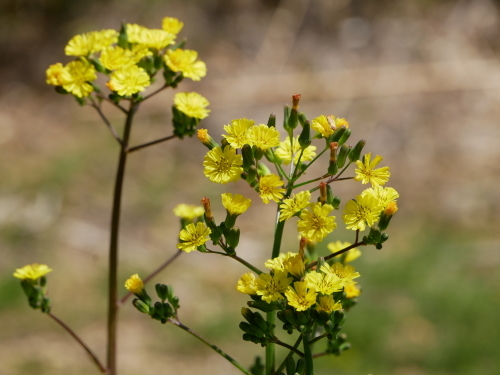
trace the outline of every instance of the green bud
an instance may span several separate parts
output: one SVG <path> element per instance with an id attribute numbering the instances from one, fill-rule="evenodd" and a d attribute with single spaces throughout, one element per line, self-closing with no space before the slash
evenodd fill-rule
<path id="1" fill-rule="evenodd" d="M 309 322 L 310 318 L 310 314 L 308 310 L 304 311 L 297 312 L 297 314 L 298 320 L 301 325 L 307 325 Z"/>
<path id="2" fill-rule="evenodd" d="M 332 203 L 334 199 L 333 193 L 330 185 L 327 185 L 326 190 L 326 203 L 332 205 Z"/>
<path id="3" fill-rule="evenodd" d="M 156 292 L 158 296 L 162 301 L 163 302 L 168 299 L 169 293 L 169 286 L 168 286 L 164 284 L 159 284 L 159 283 L 155 285 Z"/>
<path id="4" fill-rule="evenodd" d="M 290 111 L 290 116 L 289 116 L 286 129 L 289 134 L 297 127 L 298 123 L 298 112 L 297 110 L 292 108 Z"/>
<path id="5" fill-rule="evenodd" d="M 351 150 L 351 146 L 349 145 L 343 144 L 340 148 L 339 152 L 337 156 L 337 164 L 339 168 L 342 168 L 345 164 L 345 162 Z"/>
<path id="6" fill-rule="evenodd" d="M 257 169 L 254 164 L 248 169 L 246 177 L 246 181 L 252 186 L 252 184 L 256 182 L 257 173 Z"/>
<path id="7" fill-rule="evenodd" d="M 350 153 L 349 154 L 349 160 L 352 162 L 354 162 L 360 159 L 361 152 L 366 143 L 366 141 L 364 140 L 360 140 L 354 147 Z"/>
<path id="8" fill-rule="evenodd" d="M 347 128 L 341 136 L 338 142 L 339 146 L 343 145 L 348 139 L 349 138 L 351 134 L 351 130 Z"/>
<path id="9" fill-rule="evenodd" d="M 289 322 L 286 319 L 286 318 L 283 311 L 278 311 L 277 314 L 278 319 L 284 323 L 286 324 Z"/>
<path id="10" fill-rule="evenodd" d="M 240 235 L 240 231 L 238 227 L 233 227 L 229 229 L 226 229 L 225 234 L 226 241 L 229 246 L 235 248 L 236 248 L 239 242 Z"/>
<path id="11" fill-rule="evenodd" d="M 333 321 L 328 320 L 330 321 L 327 321 L 324 325 L 325 330 L 327 333 L 331 333 L 333 329 L 334 325 L 332 322 Z"/>
<path id="12" fill-rule="evenodd" d="M 256 326 L 250 324 L 246 322 L 240 322 L 239 327 L 242 331 L 243 331 L 259 338 L 260 338 L 264 337 L 264 333 L 261 329 Z"/>
<path id="13" fill-rule="evenodd" d="M 337 128 L 327 141 L 327 145 L 332 142 L 336 142 L 339 143 L 339 141 L 342 136 L 347 129 L 345 126 L 340 126 L 342 127 Z M 339 145 L 340 147 L 340 144 Z"/>
<path id="14" fill-rule="evenodd" d="M 154 305 L 155 313 L 158 317 L 159 319 L 164 318 L 166 312 L 164 304 L 158 301 L 157 303 L 156 301 Z"/>
<path id="15" fill-rule="evenodd" d="M 286 368 L 285 366 L 288 375 L 295 375 L 296 371 L 295 373 L 296 366 L 295 362 L 292 356 L 288 356 L 286 360 Z"/>
<path id="16" fill-rule="evenodd" d="M 308 147 L 311 143 L 310 130 L 310 124 L 307 120 L 303 125 L 303 128 L 301 133 L 298 139 L 300 145 L 303 150 Z"/>
<path id="17" fill-rule="evenodd" d="M 44 297 L 43 299 L 42 297 L 41 307 L 41 311 L 44 313 L 50 313 L 50 298 Z"/>
<path id="18" fill-rule="evenodd" d="M 341 198 L 338 196 L 334 196 L 331 204 L 334 208 L 334 209 L 338 209 L 340 205 L 341 201 Z"/>
<path id="19" fill-rule="evenodd" d="M 248 306 L 262 311 L 268 313 L 266 312 L 270 312 L 276 310 L 277 307 L 274 304 L 265 302 L 263 301 L 250 301 L 246 303 Z"/>
<path id="20" fill-rule="evenodd" d="M 253 342 L 256 344 L 257 344 L 261 343 L 260 339 L 257 337 L 248 333 L 244 333 L 246 334 L 243 334 L 243 340 Z"/>
<path id="21" fill-rule="evenodd" d="M 36 289 L 31 280 L 30 280 L 25 279 L 21 280 L 21 286 L 25 294 L 28 298 L 32 297 L 36 297 L 38 294 L 38 289 L 37 287 Z"/>
<path id="22" fill-rule="evenodd" d="M 346 318 L 346 317 L 345 313 L 341 310 L 337 310 L 333 312 L 333 316 L 332 319 L 334 324 L 339 326 L 343 324 L 345 322 Z"/>
<path id="23" fill-rule="evenodd" d="M 264 319 L 260 313 L 256 312 L 254 312 L 254 316 L 253 314 L 255 324 L 262 330 L 265 332 L 268 330 L 267 324 L 265 319 Z"/>
<path id="24" fill-rule="evenodd" d="M 251 324 L 255 323 L 254 322 L 253 312 L 248 308 L 244 307 L 241 309 L 241 313 L 246 320 Z"/>
<path id="25" fill-rule="evenodd" d="M 376 226 L 374 226 L 370 228 L 369 237 L 371 237 L 375 243 L 379 243 L 381 240 L 381 233 L 380 229 Z"/>
<path id="26" fill-rule="evenodd" d="M 263 163 L 258 163 L 258 169 L 257 171 L 259 176 L 263 176 L 271 174 L 271 172 L 269 168 Z"/>
<path id="27" fill-rule="evenodd" d="M 290 309 L 286 309 L 285 311 L 284 309 L 284 313 L 287 321 L 294 326 L 298 326 L 299 324 L 299 323 L 296 316 L 295 315 L 294 311 Z"/>
<path id="28" fill-rule="evenodd" d="M 301 374 L 303 374 L 305 369 L 305 364 L 306 366 L 305 360 L 303 358 L 299 358 L 301 359 L 298 359 L 296 367 L 296 373 Z"/>
<path id="29" fill-rule="evenodd" d="M 336 162 L 334 161 L 329 163 L 328 171 L 327 172 L 328 174 L 333 176 L 333 175 L 337 174 L 338 170 L 338 167 Z"/>
<path id="30" fill-rule="evenodd" d="M 378 225 L 381 230 L 386 230 L 388 227 L 393 215 L 392 214 L 388 214 L 384 211 L 382 211 Z"/>
<path id="31" fill-rule="evenodd" d="M 276 125 L 276 116 L 273 114 L 272 113 L 269 117 L 267 125 L 269 127 L 274 127 L 275 129 Z"/>
<path id="32" fill-rule="evenodd" d="M 284 110 L 284 116 L 283 125 L 284 129 L 288 131 L 288 123 L 290 115 L 291 109 L 292 108 L 288 105 L 285 105 Z"/>
<path id="33" fill-rule="evenodd" d="M 302 127 L 304 127 L 305 123 L 308 121 L 305 114 L 303 112 L 299 112 L 298 115 L 298 119 Z"/>
<path id="34" fill-rule="evenodd" d="M 126 24 L 122 23 L 119 34 L 118 41 L 117 45 L 120 47 L 124 49 L 127 49 L 129 45 L 128 40 L 127 32 L 126 28 Z"/>
<path id="35" fill-rule="evenodd" d="M 249 168 L 255 164 L 254 161 L 254 157 L 251 145 L 245 144 L 242 149 L 243 165 L 243 167 L 244 171 L 248 171 Z"/>
<path id="36" fill-rule="evenodd" d="M 170 299 L 169 297 L 169 300 L 175 310 L 176 310 L 180 307 L 179 302 L 179 298 L 177 297 L 173 297 Z"/>
<path id="37" fill-rule="evenodd" d="M 386 233 L 382 233 L 381 236 L 381 241 L 379 242 L 383 243 L 387 241 L 389 237 L 390 236 Z"/>
<path id="38" fill-rule="evenodd" d="M 382 243 L 377 243 L 376 245 L 376 249 L 379 250 L 381 250 L 383 246 Z"/>
<path id="39" fill-rule="evenodd" d="M 150 310 L 149 306 L 142 301 L 136 298 L 132 301 L 133 306 L 139 311 L 142 313 L 144 313 L 149 314 Z"/>

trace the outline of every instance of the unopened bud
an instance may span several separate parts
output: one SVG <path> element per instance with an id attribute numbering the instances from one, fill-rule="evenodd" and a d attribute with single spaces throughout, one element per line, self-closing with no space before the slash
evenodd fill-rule
<path id="1" fill-rule="evenodd" d="M 303 150 L 304 149 L 306 148 L 311 144 L 310 133 L 310 124 L 307 120 L 303 125 L 303 128 L 301 133 L 298 138 L 299 144 Z"/>
<path id="2" fill-rule="evenodd" d="M 211 150 L 215 147 L 219 147 L 218 143 L 208 134 L 208 130 L 206 129 L 198 129 L 197 134 L 199 140 L 210 150 Z"/>
<path id="3" fill-rule="evenodd" d="M 338 141 L 339 145 L 341 145 L 345 143 L 347 141 L 351 134 L 351 130 L 346 128 L 346 129 Z"/>
<path id="4" fill-rule="evenodd" d="M 299 106 L 299 102 L 301 98 L 301 94 L 294 94 L 292 97 L 292 109 L 297 110 L 298 110 Z"/>
<path id="5" fill-rule="evenodd" d="M 331 205 L 335 208 L 333 209 L 338 209 L 340 205 L 341 201 L 341 198 L 338 196 L 334 196 L 332 200 Z"/>
<path id="6" fill-rule="evenodd" d="M 341 146 L 337 156 L 337 165 L 340 169 L 341 168 L 345 165 L 345 162 L 351 151 L 351 146 L 345 144 Z"/>
<path id="7" fill-rule="evenodd" d="M 300 255 L 302 259 L 304 259 L 305 249 L 306 246 L 308 241 L 307 240 L 305 237 L 301 237 L 300 239 L 299 246 L 299 255 Z"/>
<path id="8" fill-rule="evenodd" d="M 144 313 L 148 314 L 149 312 L 149 306 L 142 301 L 136 298 L 136 299 L 133 300 L 132 303 L 135 308 L 142 313 Z"/>
<path id="9" fill-rule="evenodd" d="M 350 153 L 349 154 L 349 160 L 352 162 L 359 160 L 361 153 L 362 150 L 366 143 L 366 141 L 364 140 L 360 140 L 354 147 Z"/>
<path id="10" fill-rule="evenodd" d="M 299 112 L 298 115 L 298 119 L 302 127 L 303 126 L 304 126 L 307 120 L 307 119 L 306 115 L 302 112 Z"/>
<path id="11" fill-rule="evenodd" d="M 338 128 L 332 128 L 336 130 L 335 131 L 329 139 L 329 142 L 339 142 L 339 141 L 341 137 L 347 129 L 346 127 L 340 127 Z"/>
<path id="12" fill-rule="evenodd" d="M 169 286 L 168 286 L 164 284 L 159 284 L 159 283 L 155 285 L 156 292 L 158 296 L 162 301 L 163 302 L 168 299 L 169 293 Z"/>
<path id="13" fill-rule="evenodd" d="M 275 129 L 276 125 L 276 116 L 273 114 L 272 113 L 269 117 L 267 125 L 269 127 L 274 127 Z"/>
<path id="14" fill-rule="evenodd" d="M 396 202 L 389 202 L 387 206 L 380 216 L 379 226 L 381 230 L 386 230 L 389 225 L 391 219 L 395 212 L 397 212 L 398 208 Z"/>
<path id="15" fill-rule="evenodd" d="M 325 182 L 321 182 L 319 185 L 319 189 L 320 193 L 319 202 L 323 204 L 325 204 L 327 199 L 327 185 Z"/>
<path id="16" fill-rule="evenodd" d="M 387 215 L 394 215 L 394 213 L 398 211 L 398 208 L 396 202 L 389 202 L 387 206 L 383 212 Z"/>
<path id="17" fill-rule="evenodd" d="M 243 169 L 247 172 L 249 168 L 254 165 L 254 157 L 251 145 L 245 144 L 242 149 L 243 165 Z"/>

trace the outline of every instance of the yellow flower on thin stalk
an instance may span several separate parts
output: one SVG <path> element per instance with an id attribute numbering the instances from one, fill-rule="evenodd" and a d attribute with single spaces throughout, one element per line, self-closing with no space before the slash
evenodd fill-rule
<path id="1" fill-rule="evenodd" d="M 364 184 L 371 183 L 373 187 L 380 185 L 384 185 L 388 180 L 390 176 L 389 167 L 383 167 L 376 169 L 375 167 L 384 159 L 378 155 L 371 162 L 371 153 L 367 153 L 369 154 L 364 155 L 363 160 L 356 161 L 356 164 L 359 168 L 354 170 L 356 174 L 354 178 L 356 181 L 360 181 Z"/>
<path id="2" fill-rule="evenodd" d="M 366 189 L 360 194 L 363 196 L 368 195 L 378 200 L 381 205 L 385 208 L 391 202 L 395 202 L 399 197 L 399 193 L 393 188 L 389 187 L 375 186 L 376 187 Z"/>
<path id="3" fill-rule="evenodd" d="M 269 174 L 260 178 L 259 183 L 259 193 L 262 200 L 266 205 L 272 200 L 278 202 L 283 196 L 286 189 L 280 188 L 285 184 L 278 176 L 273 174 Z"/>
<path id="4" fill-rule="evenodd" d="M 289 198 L 283 200 L 283 202 L 280 207 L 280 216 L 279 221 L 283 221 L 288 219 L 292 217 L 303 209 L 308 206 L 311 197 L 311 193 L 307 190 L 293 195 Z"/>
<path id="5" fill-rule="evenodd" d="M 57 64 L 50 65 L 46 72 L 46 83 L 50 85 L 57 86 L 61 86 L 71 80 L 71 77 L 67 69 L 60 63 L 55 63 Z"/>
<path id="6" fill-rule="evenodd" d="M 134 57 L 131 51 L 127 49 L 124 49 L 118 46 L 106 48 L 102 51 L 100 57 L 100 61 L 105 68 L 109 70 L 115 70 L 132 65 L 134 65 L 137 61 L 132 57 Z"/>
<path id="7" fill-rule="evenodd" d="M 162 21 L 162 29 L 167 32 L 176 35 L 181 31 L 184 25 L 184 23 L 176 18 L 170 17 L 164 17 Z"/>
<path id="8" fill-rule="evenodd" d="M 334 209 L 332 205 L 326 204 L 324 205 L 319 202 L 316 203 L 310 203 L 309 208 L 304 209 L 300 215 L 300 219 L 297 224 L 300 235 L 311 241 L 319 242 L 336 228 L 337 226 L 335 222 L 335 216 L 327 216 Z"/>
<path id="9" fill-rule="evenodd" d="M 19 279 L 24 280 L 29 279 L 34 281 L 44 276 L 53 270 L 44 264 L 33 263 L 18 269 L 14 272 L 13 276 Z"/>
<path id="10" fill-rule="evenodd" d="M 67 64 L 66 69 L 68 73 L 69 77 L 68 81 L 64 82 L 62 86 L 65 90 L 78 97 L 81 98 L 88 96 L 94 89 L 88 82 L 95 80 L 97 76 L 93 65 L 83 58 L 82 60 L 73 61 Z"/>
<path id="11" fill-rule="evenodd" d="M 186 226 L 186 228 L 181 230 L 179 237 L 182 242 L 177 244 L 177 248 L 188 253 L 195 250 L 199 247 L 205 244 L 208 239 L 207 237 L 210 235 L 211 231 L 205 223 L 199 222 L 196 224 L 190 224 Z"/>
<path id="12" fill-rule="evenodd" d="M 144 284 L 142 280 L 139 276 L 138 274 L 133 274 L 130 278 L 126 280 L 125 284 L 125 288 L 132 293 L 136 295 L 140 294 L 143 292 L 144 288 Z"/>
<path id="13" fill-rule="evenodd" d="M 173 209 L 174 215 L 183 219 L 191 220 L 191 221 L 198 217 L 203 216 L 204 212 L 204 208 L 201 206 L 192 205 L 184 204 L 179 204 Z"/>
<path id="14" fill-rule="evenodd" d="M 210 110 L 205 108 L 210 104 L 206 98 L 199 94 L 195 92 L 183 92 L 177 93 L 174 97 L 174 104 L 177 109 L 185 114 L 190 117 L 199 119 L 201 120 L 209 116 Z"/>
<path id="15" fill-rule="evenodd" d="M 289 287 L 285 293 L 289 305 L 294 307 L 298 311 L 304 311 L 308 309 L 316 303 L 317 294 L 315 290 L 307 288 L 307 284 L 304 280 L 303 282 L 295 282 L 293 288 Z"/>
<path id="16" fill-rule="evenodd" d="M 249 136 L 251 143 L 262 150 L 266 150 L 280 145 L 280 133 L 276 128 L 267 126 L 266 124 L 260 124 L 249 129 Z"/>
<path id="17" fill-rule="evenodd" d="M 145 90 L 150 84 L 150 78 L 144 69 L 139 67 L 136 65 L 122 67 L 121 69 L 115 71 L 110 75 L 110 79 L 107 84 L 109 89 L 116 92 L 121 96 L 129 96 Z"/>
<path id="18" fill-rule="evenodd" d="M 273 275 L 263 273 L 259 275 L 255 282 L 255 286 L 256 294 L 262 296 L 262 300 L 266 301 L 268 303 L 279 300 L 284 298 L 281 293 L 285 292 L 290 284 L 294 279 L 287 277 L 287 272 L 276 271 Z"/>
<path id="19" fill-rule="evenodd" d="M 316 306 L 316 310 L 319 312 L 323 311 L 329 314 L 330 314 L 335 311 L 338 310 L 342 309 L 342 304 L 339 302 L 335 302 L 333 296 L 331 295 L 327 295 L 329 296 L 321 296 L 318 298 L 318 302 Z"/>
<path id="20" fill-rule="evenodd" d="M 255 274 L 251 272 L 248 272 L 241 276 L 241 277 L 238 281 L 236 288 L 239 292 L 246 294 L 253 295 L 257 294 L 256 289 L 256 278 Z"/>
<path id="21" fill-rule="evenodd" d="M 226 184 L 229 182 L 238 180 L 243 172 L 243 168 L 240 166 L 244 163 L 241 155 L 237 155 L 235 149 L 227 145 L 223 150 L 221 147 L 215 147 L 207 153 L 204 159 L 204 173 L 206 177 L 210 179 L 210 181 L 221 184 Z"/>
<path id="22" fill-rule="evenodd" d="M 344 286 L 343 280 L 335 274 L 327 274 L 319 272 L 313 271 L 305 275 L 305 280 L 308 288 L 316 289 L 316 292 L 326 295 L 329 295 L 335 292 L 341 291 Z"/>
<path id="23" fill-rule="evenodd" d="M 106 29 L 108 30 L 94 31 L 77 35 L 70 39 L 65 48 L 65 54 L 69 56 L 87 56 L 93 53 L 98 52 L 105 48 L 110 46 L 118 41 L 118 31 L 111 29 Z"/>
<path id="24" fill-rule="evenodd" d="M 197 60 L 198 56 L 197 52 L 193 50 L 184 50 L 179 48 L 175 50 L 167 50 L 164 56 L 164 60 L 167 66 L 174 72 L 181 72 L 184 77 L 192 79 L 194 81 L 198 81 L 202 78 L 206 76 L 207 69 L 206 65 L 203 61 Z"/>
<path id="25" fill-rule="evenodd" d="M 375 198 L 369 195 L 358 195 L 355 200 L 353 199 L 347 202 L 342 216 L 347 229 L 358 230 L 363 231 L 367 226 L 371 226 L 379 220 L 380 213 L 382 212 L 383 208 L 378 199 Z"/>
<path id="26" fill-rule="evenodd" d="M 359 272 L 356 272 L 354 267 L 350 265 L 344 265 L 341 263 L 337 262 L 330 266 L 329 264 L 325 264 L 321 267 L 320 271 L 326 274 L 334 275 L 338 276 L 345 285 L 357 283 L 353 279 L 360 277 Z"/>
<path id="27" fill-rule="evenodd" d="M 253 127 L 255 123 L 253 120 L 245 118 L 238 119 L 232 120 L 230 125 L 224 125 L 224 130 L 228 133 L 222 135 L 228 142 L 233 148 L 242 148 L 246 144 L 253 145 L 251 138 L 249 136 L 249 130 Z"/>
<path id="28" fill-rule="evenodd" d="M 143 40 L 141 35 L 148 30 L 146 27 L 136 24 L 126 24 L 126 28 L 127 38 L 129 43 L 139 43 Z"/>
<path id="29" fill-rule="evenodd" d="M 240 194 L 222 193 L 222 203 L 230 215 L 241 215 L 252 205 L 252 201 Z"/>
<path id="30" fill-rule="evenodd" d="M 294 164 L 298 163 L 299 157 L 301 162 L 313 160 L 316 155 L 316 146 L 309 146 L 305 148 L 302 154 L 302 157 L 300 157 L 301 152 L 302 149 L 298 141 L 299 136 L 293 137 L 293 147 L 289 136 L 287 136 L 284 141 L 280 143 L 279 147 L 275 149 L 275 154 L 278 158 L 282 160 L 283 164 L 287 165 L 291 163 L 292 158 L 293 156 Z"/>
<path id="31" fill-rule="evenodd" d="M 129 42 L 133 43 L 137 43 L 149 48 L 160 50 L 174 43 L 176 35 L 165 31 L 160 29 L 150 29 L 143 27 L 139 25 L 131 25 L 127 24 L 127 33 Z M 130 33 L 128 32 L 130 27 Z"/>

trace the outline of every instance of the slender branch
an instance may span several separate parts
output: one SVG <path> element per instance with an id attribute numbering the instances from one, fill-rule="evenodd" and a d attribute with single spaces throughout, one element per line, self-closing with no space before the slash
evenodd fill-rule
<path id="1" fill-rule="evenodd" d="M 327 333 L 320 335 L 314 338 L 309 341 L 309 345 L 311 345 L 320 340 L 323 338 L 328 336 L 328 333 Z"/>
<path id="2" fill-rule="evenodd" d="M 273 340 L 269 340 L 269 342 L 271 342 L 286 348 L 293 352 L 301 357 L 305 356 L 304 355 L 304 353 L 299 350 L 295 347 L 281 341 L 277 339 Z"/>
<path id="3" fill-rule="evenodd" d="M 293 190 L 294 189 L 301 186 L 314 182 L 321 180 L 329 176 L 330 175 L 326 174 L 324 175 L 314 179 L 303 182 L 299 184 L 293 186 Z"/>
<path id="4" fill-rule="evenodd" d="M 168 317 L 168 322 L 175 325 L 189 333 L 205 344 L 211 348 L 223 357 L 230 362 L 242 372 L 248 375 L 252 375 L 251 372 L 244 367 L 238 362 L 230 356 L 215 345 L 209 342 L 200 335 L 194 331 L 177 320 Z"/>
<path id="5" fill-rule="evenodd" d="M 123 145 L 123 141 L 119 136 L 116 131 L 107 118 L 104 114 L 99 106 L 93 102 L 91 106 L 96 109 L 96 110 L 105 124 L 108 128 L 113 136 L 118 142 L 122 147 Z"/>
<path id="6" fill-rule="evenodd" d="M 327 150 L 329 149 L 329 147 L 325 147 L 315 158 L 311 160 L 311 162 L 307 164 L 303 170 L 297 175 L 297 179 L 301 177 L 309 167 L 310 166 Z"/>
<path id="7" fill-rule="evenodd" d="M 91 358 L 94 363 L 99 369 L 102 373 L 106 373 L 106 369 L 105 367 L 93 352 L 82 340 L 74 331 L 61 320 L 57 317 L 51 313 L 46 314 L 50 317 L 69 333 L 83 348 Z"/>
<path id="8" fill-rule="evenodd" d="M 166 85 L 166 84 L 164 85 L 158 89 L 149 94 L 143 98 L 143 101 L 146 100 L 159 93 L 168 87 L 170 86 Z"/>
<path id="9" fill-rule="evenodd" d="M 286 362 L 288 358 L 293 356 L 294 353 L 295 352 L 291 350 L 285 358 L 281 364 L 278 368 L 273 375 L 277 375 L 283 370 L 286 365 Z M 299 346 L 302 340 L 302 335 L 299 335 L 293 347 L 296 348 Z"/>
<path id="10" fill-rule="evenodd" d="M 143 281 L 144 285 L 145 284 L 158 274 L 165 268 L 171 264 L 182 252 L 181 250 L 178 250 L 175 254 L 168 259 L 154 271 L 146 277 Z M 134 293 L 128 292 L 127 294 L 122 297 L 119 301 L 120 305 L 124 304 L 133 294 Z"/>
<path id="11" fill-rule="evenodd" d="M 136 146 L 132 147 L 127 149 L 127 153 L 130 153 L 147 147 L 173 139 L 177 137 L 176 135 L 172 135 L 165 137 L 152 141 Z"/>
<path id="12" fill-rule="evenodd" d="M 207 249 L 207 253 L 217 254 L 234 259 L 253 271 L 259 275 L 259 274 L 264 273 L 256 267 L 251 264 L 243 259 L 236 255 L 230 255 L 225 253 L 214 251 Z"/>
<path id="13" fill-rule="evenodd" d="M 103 95 L 99 93 L 94 93 L 95 96 L 108 102 L 120 110 L 124 113 L 127 114 L 127 110 L 123 107 L 114 101 Z"/>
<path id="14" fill-rule="evenodd" d="M 276 163 L 274 163 L 280 176 L 280 178 L 287 179 L 288 181 L 288 178 L 280 163 L 274 162 Z M 275 161 L 276 159 L 275 153 L 273 148 L 270 149 L 274 159 Z"/>
<path id="15" fill-rule="evenodd" d="M 329 255 L 325 257 L 324 258 L 325 261 L 331 259 L 336 256 L 346 252 L 350 250 L 351 249 L 361 246 L 366 246 L 366 242 L 365 244 L 362 240 L 361 242 L 356 242 L 356 243 L 338 251 Z M 317 265 L 317 261 L 315 261 L 306 266 L 307 269 L 311 268 Z"/>
<path id="16" fill-rule="evenodd" d="M 312 357 L 314 358 L 318 358 L 329 354 L 331 353 L 325 352 L 321 352 L 323 353 L 318 353 L 313 355 Z"/>

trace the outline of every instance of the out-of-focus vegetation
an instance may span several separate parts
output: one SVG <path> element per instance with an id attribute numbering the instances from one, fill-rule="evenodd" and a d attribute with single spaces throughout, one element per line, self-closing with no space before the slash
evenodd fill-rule
<path id="1" fill-rule="evenodd" d="M 182 18 L 190 45 L 208 65 L 208 74 L 195 89 L 212 101 L 212 115 L 202 123 L 217 139 L 232 118 L 248 117 L 264 123 L 273 111 L 280 121 L 281 107 L 295 91 L 302 94 L 301 109 L 309 115 L 332 114 L 349 119 L 356 138 L 368 140 L 367 151 L 383 155 L 393 174 L 389 184 L 401 193 L 397 221 L 388 229 L 392 240 L 380 251 L 368 248 L 356 263 L 363 291 L 359 305 L 350 313 L 344 329 L 354 347 L 341 356 L 318 359 L 319 374 L 471 375 L 500 373 L 497 356 L 500 267 L 500 200 L 498 195 L 500 118 L 499 7 L 496 1 L 332 1 L 328 0 L 234 1 L 37 1 L 7 0 L 0 4 L 0 205 L 0 374 L 90 374 L 95 370 L 80 348 L 53 322 L 27 306 L 17 281 L 11 276 L 15 268 L 35 261 L 49 264 L 54 270 L 48 279 L 55 313 L 65 319 L 103 358 L 106 292 L 105 283 L 109 213 L 118 147 L 91 108 L 80 108 L 71 97 L 57 95 L 43 80 L 47 65 L 64 60 L 63 47 L 74 34 L 100 28 L 116 28 L 122 20 L 156 27 L 166 15 Z M 205 149 L 195 138 L 163 144 L 131 156 L 125 187 L 120 278 L 124 280 L 134 272 L 145 275 L 174 252 L 178 226 L 171 209 L 178 203 L 196 203 L 204 195 L 216 202 L 223 189 L 206 182 L 201 165 Z M 247 299 L 233 288 L 243 268 L 226 260 L 191 252 L 155 279 L 173 285 L 181 299 L 181 319 L 248 365 L 260 348 L 240 340 L 239 311 Z M 205 373 L 236 374 L 231 366 L 173 326 L 158 327 L 128 306 L 120 313 L 120 368 L 123 375 L 138 373 L 141 369 L 186 374 Z M 242 252 L 256 264 L 268 259 L 274 208 L 258 204 L 242 217 Z M 168 93 L 155 97 L 141 109 L 132 137 L 138 143 L 171 134 Z M 334 188 L 341 194 L 362 186 L 352 181 Z M 241 184 L 230 185 L 231 190 L 256 198 Z M 287 231 L 289 247 L 297 251 L 294 230 Z M 109 110 L 110 119 L 120 128 L 120 113 Z M 339 229 L 331 238 L 349 240 L 348 233 Z M 215 215 L 223 216 L 220 204 L 214 204 Z"/>

